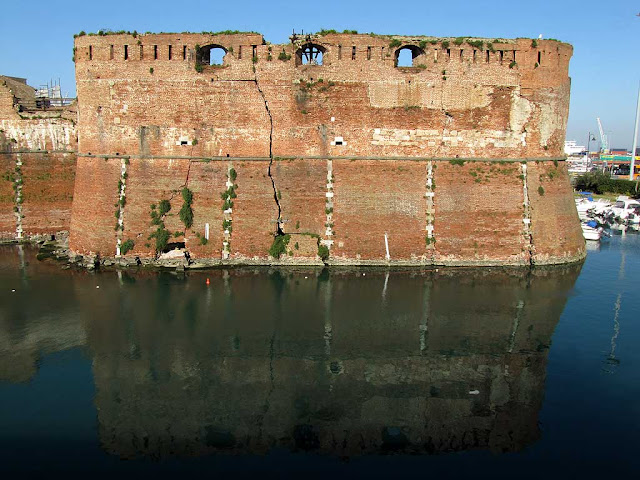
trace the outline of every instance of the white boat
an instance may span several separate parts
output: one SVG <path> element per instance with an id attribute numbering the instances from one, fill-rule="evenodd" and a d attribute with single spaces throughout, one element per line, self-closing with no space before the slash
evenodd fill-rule
<path id="1" fill-rule="evenodd" d="M 582 229 L 585 240 L 598 241 L 604 236 L 610 236 L 598 223 L 596 220 L 591 220 L 580 224 Z"/>
<path id="2" fill-rule="evenodd" d="M 622 221 L 634 224 L 640 223 L 640 202 L 637 200 L 631 199 L 627 196 L 619 196 L 616 201 L 606 212 L 621 220 Z"/>
<path id="3" fill-rule="evenodd" d="M 582 230 L 585 240 L 598 241 L 601 239 L 602 235 L 602 229 L 600 228 L 595 228 L 585 225 L 587 224 L 582 224 Z"/>

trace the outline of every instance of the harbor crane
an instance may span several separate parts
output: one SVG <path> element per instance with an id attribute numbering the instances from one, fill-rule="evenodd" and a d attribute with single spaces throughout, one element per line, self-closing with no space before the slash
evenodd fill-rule
<path id="1" fill-rule="evenodd" d="M 609 154 L 609 148 L 607 135 L 605 134 L 599 117 L 597 117 L 598 129 L 599 127 L 599 132 L 601 139 L 601 152 L 605 154 Z"/>

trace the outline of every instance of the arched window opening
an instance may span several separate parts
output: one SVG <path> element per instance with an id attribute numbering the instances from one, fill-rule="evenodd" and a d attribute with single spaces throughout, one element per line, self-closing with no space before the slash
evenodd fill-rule
<path id="1" fill-rule="evenodd" d="M 417 67 L 419 63 L 418 58 L 425 53 L 419 48 L 415 46 L 411 45 L 405 45 L 398 49 L 395 53 L 395 67 Z"/>
<path id="2" fill-rule="evenodd" d="M 227 50 L 223 47 L 219 45 L 207 45 L 200 48 L 197 53 L 197 56 L 200 64 L 205 65 L 209 65 L 218 66 L 223 65 L 225 55 L 227 54 Z"/>
<path id="3" fill-rule="evenodd" d="M 306 44 L 298 50 L 296 57 L 298 65 L 316 65 L 320 66 L 323 65 L 323 57 L 325 52 L 326 52 L 325 48 L 318 45 L 312 44 Z"/>

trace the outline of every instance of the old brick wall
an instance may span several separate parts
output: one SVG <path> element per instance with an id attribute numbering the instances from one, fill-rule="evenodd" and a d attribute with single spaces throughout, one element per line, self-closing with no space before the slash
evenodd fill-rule
<path id="1" fill-rule="evenodd" d="M 13 95 L 6 86 L 0 86 L 0 169 L 2 176 L 0 180 L 0 237 L 7 239 L 21 238 L 41 234 L 53 234 L 63 230 L 69 231 L 75 177 L 77 142 L 75 105 L 44 111 L 17 111 L 13 106 Z M 16 188 L 19 183 L 22 195 L 16 195 Z"/>
<path id="2" fill-rule="evenodd" d="M 545 197 L 532 199 L 530 212 L 524 208 L 525 184 L 532 183 L 518 162 L 535 159 L 545 165 L 562 158 L 569 97 L 568 65 L 573 48 L 557 41 L 466 39 L 335 34 L 293 38 L 289 45 L 268 45 L 259 34 L 182 34 L 81 36 L 75 39 L 77 87 L 79 99 L 79 152 L 85 168 L 78 170 L 77 195 L 100 191 L 101 199 L 79 199 L 73 222 L 86 234 L 71 235 L 72 249 L 113 254 L 117 239 L 135 239 L 134 254 L 151 255 L 149 205 L 174 191 L 173 214 L 180 208 L 179 190 L 185 183 L 185 168 L 194 167 L 194 228 L 174 241 L 184 241 L 194 256 L 224 257 L 223 239 L 228 238 L 230 258 L 266 260 L 278 224 L 304 249 L 289 249 L 292 257 L 316 257 L 310 247 L 317 238 L 331 247 L 332 261 L 385 261 L 384 233 L 388 235 L 391 261 L 464 264 L 527 263 L 531 260 L 576 259 L 585 253 L 579 226 L 571 212 L 572 202 L 566 174 L 557 176 Z M 130 156 L 123 232 L 114 232 L 114 205 L 118 200 L 118 172 L 111 172 L 116 183 L 107 189 L 89 165 L 106 161 L 99 156 Z M 223 215 L 221 195 L 229 168 L 237 172 L 234 207 Z M 222 65 L 200 65 L 201 53 L 213 45 L 227 50 Z M 300 53 L 307 43 L 323 50 L 322 65 L 302 65 Z M 414 50 L 412 67 L 395 67 L 395 57 L 402 48 Z M 211 240 L 204 246 L 195 235 L 208 223 Z M 563 225 L 565 238 L 558 243 L 547 227 Z M 91 220 L 85 201 L 100 211 L 100 222 Z M 222 220 L 231 218 L 232 230 L 224 237 Z M 166 228 L 182 232 L 179 224 Z M 531 219 L 532 236 L 525 230 Z"/>

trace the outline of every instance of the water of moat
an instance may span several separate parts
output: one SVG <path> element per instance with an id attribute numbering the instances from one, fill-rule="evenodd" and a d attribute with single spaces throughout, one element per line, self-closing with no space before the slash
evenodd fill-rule
<path id="1" fill-rule="evenodd" d="M 390 271 L 379 270 L 243 269 L 186 273 L 64 270 L 60 264 L 37 261 L 33 248 L 0 246 L 0 472 L 82 473 L 95 475 L 177 476 L 185 471 L 267 477 L 290 474 L 317 477 L 329 475 L 381 478 L 402 475 L 484 478 L 588 477 L 639 472 L 640 418 L 640 237 L 630 234 L 615 237 L 589 253 L 584 265 L 532 270 L 451 269 Z"/>

